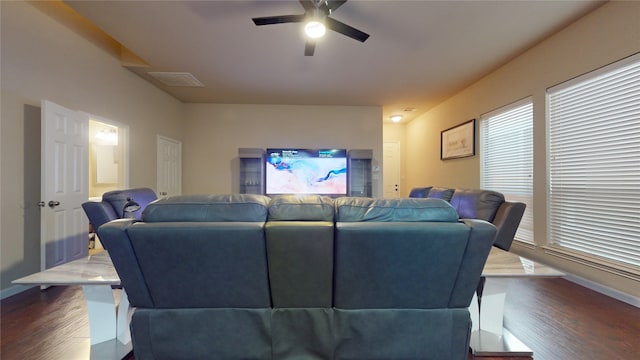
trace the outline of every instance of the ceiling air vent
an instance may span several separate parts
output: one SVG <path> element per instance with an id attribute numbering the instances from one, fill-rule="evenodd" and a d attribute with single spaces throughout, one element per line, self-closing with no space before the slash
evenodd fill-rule
<path id="1" fill-rule="evenodd" d="M 203 87 L 204 85 L 190 73 L 184 72 L 148 72 L 148 74 L 167 86 L 174 87 Z"/>

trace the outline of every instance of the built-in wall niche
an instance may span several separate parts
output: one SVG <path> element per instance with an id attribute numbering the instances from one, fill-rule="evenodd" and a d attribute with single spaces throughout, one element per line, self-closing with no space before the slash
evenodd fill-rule
<path id="1" fill-rule="evenodd" d="M 245 194 L 265 194 L 269 195 L 288 194 L 308 194 L 311 187 L 307 186 L 311 181 L 314 185 L 320 182 L 333 183 L 327 187 L 318 186 L 312 189 L 321 189 L 320 194 L 330 196 L 349 196 L 372 197 L 372 158 L 373 151 L 369 149 L 354 149 L 347 151 L 343 149 L 319 149 L 270 148 L 266 150 L 251 148 L 238 148 L 239 164 L 239 192 Z M 320 174 L 316 173 L 320 168 L 324 172 Z M 276 172 L 283 172 L 282 177 Z"/>

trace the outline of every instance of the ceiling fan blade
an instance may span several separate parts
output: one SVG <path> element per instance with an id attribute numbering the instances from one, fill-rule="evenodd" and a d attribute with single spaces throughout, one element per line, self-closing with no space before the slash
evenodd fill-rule
<path id="1" fill-rule="evenodd" d="M 326 3 L 326 7 L 332 12 L 334 11 L 348 1 L 346 0 L 327 0 Z"/>
<path id="2" fill-rule="evenodd" d="M 346 36 L 361 42 L 365 42 L 369 38 L 369 34 L 367 34 L 361 31 L 343 23 L 327 16 L 325 23 L 326 27 L 332 30 L 342 34 Z"/>
<path id="3" fill-rule="evenodd" d="M 285 23 L 293 23 L 302 22 L 305 17 L 304 15 L 282 15 L 280 16 L 276 16 L 262 17 L 252 18 L 253 22 L 258 26 Z"/>
<path id="4" fill-rule="evenodd" d="M 315 47 L 316 43 L 313 41 L 307 40 L 305 44 L 305 56 L 313 56 L 314 54 Z"/>

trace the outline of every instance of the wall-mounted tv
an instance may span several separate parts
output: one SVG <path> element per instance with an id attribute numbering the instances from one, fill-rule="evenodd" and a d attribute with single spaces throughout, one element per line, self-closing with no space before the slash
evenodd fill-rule
<path id="1" fill-rule="evenodd" d="M 345 149 L 306 149 L 284 148 L 267 149 L 265 169 L 266 195 L 288 194 L 347 195 L 347 153 Z"/>

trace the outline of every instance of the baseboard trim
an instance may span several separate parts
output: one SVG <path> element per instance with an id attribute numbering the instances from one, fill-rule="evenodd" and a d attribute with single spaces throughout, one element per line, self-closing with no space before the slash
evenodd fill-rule
<path id="1" fill-rule="evenodd" d="M 640 308 L 640 298 L 592 281 L 573 274 L 567 274 L 564 278 L 570 281 L 590 289 L 597 292 L 613 298 L 617 300 L 621 301 L 633 306 Z"/>
<path id="2" fill-rule="evenodd" d="M 11 296 L 18 294 L 34 287 L 33 285 L 29 286 L 25 285 L 15 285 L 8 288 L 4 289 L 0 291 L 0 299 L 3 300 Z"/>

